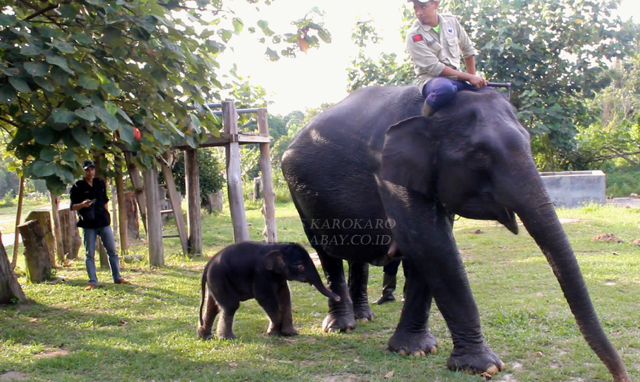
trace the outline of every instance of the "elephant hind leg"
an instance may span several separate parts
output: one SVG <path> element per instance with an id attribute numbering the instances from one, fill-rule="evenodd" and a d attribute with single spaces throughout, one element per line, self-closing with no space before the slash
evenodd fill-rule
<path id="1" fill-rule="evenodd" d="M 215 318 L 219 312 L 220 309 L 215 299 L 207 287 L 205 287 L 203 292 L 204 292 L 203 300 L 200 307 L 200 316 L 199 325 L 197 329 L 197 337 L 203 339 L 210 339 L 213 337 L 212 333 L 212 329 Z"/>
<path id="2" fill-rule="evenodd" d="M 237 337 L 233 331 L 233 322 L 235 313 L 240 305 L 240 301 L 225 301 L 224 305 L 220 305 L 221 315 L 218 321 L 217 330 L 217 334 L 218 338 L 223 339 L 236 339 Z"/>
<path id="3" fill-rule="evenodd" d="M 366 263 L 349 263 L 349 276 L 348 281 L 349 291 L 352 301 L 355 319 L 361 322 L 373 321 L 374 317 L 374 314 L 368 302 L 367 288 L 369 271 L 369 265 Z"/>

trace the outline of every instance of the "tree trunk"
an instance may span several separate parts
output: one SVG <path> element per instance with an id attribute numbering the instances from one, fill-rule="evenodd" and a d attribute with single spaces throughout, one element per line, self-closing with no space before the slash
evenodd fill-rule
<path id="1" fill-rule="evenodd" d="M 16 214 L 15 227 L 15 234 L 13 252 L 13 258 L 11 264 L 11 270 L 15 269 L 17 262 L 19 243 L 19 232 L 17 227 L 20 223 L 23 203 L 24 185 L 24 176 L 20 177 L 19 193 L 18 206 Z"/>
<path id="2" fill-rule="evenodd" d="M 56 245 L 55 240 L 52 229 L 51 214 L 47 211 L 30 211 L 25 220 L 27 222 L 33 220 L 37 221 L 40 226 L 41 231 L 43 236 L 46 243 L 51 265 L 55 268 L 55 251 Z M 52 198 L 52 204 L 53 202 L 53 196 Z M 23 239 L 24 241 L 24 234 Z"/>
<path id="3" fill-rule="evenodd" d="M 13 272 L 4 246 L 1 240 L 1 234 L 0 237 L 0 304 L 8 304 L 15 301 L 22 302 L 27 300 L 25 295 Z"/>
<path id="4" fill-rule="evenodd" d="M 36 283 L 42 282 L 50 279 L 53 266 L 49 249 L 40 223 L 36 220 L 30 220 L 25 223 L 17 226 L 23 239 L 23 243 L 25 248 L 25 255 L 28 273 L 31 282 Z"/>
<path id="5" fill-rule="evenodd" d="M 188 236 L 188 249 L 189 253 L 198 256 L 202 254 L 203 242 L 202 237 L 201 208 L 200 210 L 201 199 L 200 190 L 199 169 L 197 159 L 197 150 L 192 149 L 184 151 L 185 165 L 185 183 L 187 198 L 187 214 Z"/>
<path id="6" fill-rule="evenodd" d="M 60 196 L 51 195 L 51 201 L 52 209 L 51 211 L 53 223 L 53 235 L 55 243 L 55 248 L 56 256 L 60 265 L 64 264 L 64 251 L 62 243 L 62 229 L 61 231 L 59 212 Z"/>
<path id="7" fill-rule="evenodd" d="M 62 249 L 63 253 L 66 260 L 72 260 L 78 257 L 79 250 L 82 245 L 82 240 L 79 234 L 77 223 L 76 212 L 69 208 L 60 209 L 58 214 L 60 220 Z"/>

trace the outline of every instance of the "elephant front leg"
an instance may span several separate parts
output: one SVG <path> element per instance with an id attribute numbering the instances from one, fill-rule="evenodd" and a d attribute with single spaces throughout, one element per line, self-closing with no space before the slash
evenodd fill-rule
<path id="1" fill-rule="evenodd" d="M 349 280 L 348 278 L 349 293 L 352 301 L 355 319 L 362 322 L 371 321 L 374 319 L 374 314 L 369 304 L 368 300 L 367 287 L 368 281 L 369 265 L 365 263 L 349 263 Z"/>
<path id="2" fill-rule="evenodd" d="M 388 342 L 389 350 L 397 352 L 402 355 L 406 355 L 423 356 L 427 354 L 435 354 L 437 351 L 437 344 L 435 336 L 428 330 L 428 320 L 432 299 L 431 293 L 425 280 L 416 272 L 415 265 L 407 258 L 403 263 L 403 267 L 406 279 L 405 282 L 405 299 L 399 323 L 394 333 Z"/>
<path id="3" fill-rule="evenodd" d="M 345 279 L 343 265 L 343 260 L 328 256 L 322 249 L 316 248 L 320 260 L 326 277 L 328 282 L 328 289 L 340 296 L 341 300 L 337 302 L 332 299 L 328 299 L 329 311 L 323 322 L 323 332 L 329 332 L 339 331 L 342 332 L 348 332 L 356 328 L 356 323 L 353 305 Z"/>
<path id="4" fill-rule="evenodd" d="M 291 304 L 291 297 L 290 290 L 286 282 L 285 282 L 283 286 L 279 288 L 277 297 L 279 306 L 279 313 L 278 317 L 282 320 L 278 328 L 273 323 L 271 328 L 272 332 L 267 334 L 277 334 L 285 336 L 292 336 L 298 334 L 294 327 L 293 322 Z"/>

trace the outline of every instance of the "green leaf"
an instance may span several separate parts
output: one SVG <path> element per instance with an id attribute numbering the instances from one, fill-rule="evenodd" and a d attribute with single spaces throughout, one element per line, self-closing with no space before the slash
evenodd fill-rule
<path id="1" fill-rule="evenodd" d="M 52 113 L 53 118 L 55 123 L 59 123 L 68 124 L 72 123 L 75 119 L 75 114 L 67 109 L 65 108 L 55 108 Z"/>
<path id="2" fill-rule="evenodd" d="M 47 62 L 60 68 L 66 72 L 72 75 L 75 74 L 69 67 L 65 58 L 61 56 L 52 54 L 48 54 L 46 58 Z"/>
<path id="3" fill-rule="evenodd" d="M 9 77 L 8 81 L 17 91 L 27 93 L 31 91 L 27 83 L 20 79 L 13 77 Z"/>
<path id="4" fill-rule="evenodd" d="M 91 90 L 96 90 L 100 85 L 100 84 L 99 80 L 92 77 L 88 75 L 81 75 L 78 81 L 81 86 L 86 89 Z"/>
<path id="5" fill-rule="evenodd" d="M 73 45 L 65 41 L 54 39 L 51 43 L 47 43 L 47 45 L 52 46 L 59 50 L 60 52 L 65 53 L 71 54 L 75 53 L 75 49 Z"/>
<path id="6" fill-rule="evenodd" d="M 124 141 L 129 144 L 134 140 L 134 135 L 132 127 L 129 125 L 122 124 L 121 126 L 120 124 L 119 132 L 120 138 Z"/>
<path id="7" fill-rule="evenodd" d="M 92 136 L 93 147 L 99 149 L 101 149 L 105 147 L 105 141 L 104 134 L 100 133 L 94 133 Z"/>
<path id="8" fill-rule="evenodd" d="M 224 29 L 220 29 L 217 33 L 224 42 L 228 42 L 232 37 L 232 32 L 228 30 Z"/>
<path id="9" fill-rule="evenodd" d="M 30 74 L 35 77 L 39 77 L 43 76 L 47 74 L 50 66 L 42 62 L 35 62 L 29 61 L 31 62 L 25 62 L 24 65 L 24 69 Z"/>
<path id="10" fill-rule="evenodd" d="M 62 156 L 61 154 L 63 160 L 69 163 L 73 163 L 77 161 L 77 158 L 75 154 L 72 150 L 66 150 L 62 152 Z"/>
<path id="11" fill-rule="evenodd" d="M 56 166 L 55 169 L 55 173 L 64 183 L 69 184 L 74 183 L 75 178 L 74 177 L 73 173 L 71 172 L 67 169 L 60 166 Z"/>
<path id="12" fill-rule="evenodd" d="M 109 114 L 114 115 L 116 114 L 118 110 L 118 106 L 115 104 L 111 102 L 105 102 L 105 109 Z"/>
<path id="13" fill-rule="evenodd" d="M 48 145 L 53 142 L 54 132 L 49 125 L 45 125 L 40 128 L 31 128 L 31 132 L 35 141 L 39 144 L 44 145 Z"/>
<path id="14" fill-rule="evenodd" d="M 131 124 L 135 124 L 133 122 L 126 113 L 123 109 L 119 108 L 118 107 L 117 114 L 119 115 L 126 121 Z"/>
<path id="15" fill-rule="evenodd" d="M 72 34 L 71 37 L 72 38 L 79 43 L 89 45 L 93 43 L 93 41 L 91 38 L 91 37 L 84 33 L 74 33 L 76 34 Z"/>
<path id="16" fill-rule="evenodd" d="M 102 87 L 108 94 L 113 96 L 116 97 L 120 96 L 121 92 L 121 91 L 113 82 L 110 82 L 103 84 Z"/>
<path id="17" fill-rule="evenodd" d="M 232 22 L 234 27 L 235 33 L 238 34 L 243 30 L 244 24 L 240 18 L 233 18 Z"/>
<path id="18" fill-rule="evenodd" d="M 70 74 L 64 70 L 59 67 L 55 66 L 51 68 L 51 77 L 55 83 L 61 86 L 68 86 L 69 82 Z"/>
<path id="19" fill-rule="evenodd" d="M 91 138 L 88 132 L 83 128 L 79 126 L 76 126 L 72 131 L 73 138 L 81 145 L 87 149 L 91 148 Z"/>
<path id="20" fill-rule="evenodd" d="M 47 162 L 52 162 L 56 156 L 57 152 L 55 148 L 51 146 L 46 146 L 41 150 L 39 159 L 40 159 Z"/>
<path id="21" fill-rule="evenodd" d="M 17 18 L 13 15 L 9 15 L 1 13 L 0 14 L 0 26 L 5 27 L 9 27 L 15 25 L 17 21 Z"/>
<path id="22" fill-rule="evenodd" d="M 52 93 L 55 92 L 55 88 L 51 85 L 49 81 L 45 80 L 47 79 L 43 77 L 34 77 L 34 82 L 43 89 L 47 91 Z"/>
<path id="23" fill-rule="evenodd" d="M 86 120 L 91 122 L 95 120 L 96 118 L 95 112 L 92 107 L 87 109 L 76 109 L 74 113 L 79 117 Z"/>
<path id="24" fill-rule="evenodd" d="M 111 131 L 115 131 L 118 129 L 119 125 L 117 118 L 113 115 L 103 108 L 97 107 L 93 107 L 94 110 L 97 117 L 101 119 Z"/>
<path id="25" fill-rule="evenodd" d="M 7 104 L 10 104 L 14 102 L 17 98 L 17 94 L 15 90 L 12 86 L 5 85 L 0 87 L 0 102 Z"/>
<path id="26" fill-rule="evenodd" d="M 55 173 L 56 166 L 52 163 L 49 163 L 39 160 L 33 162 L 31 166 L 31 172 L 38 177 L 42 178 L 51 175 Z"/>
<path id="27" fill-rule="evenodd" d="M 27 56 L 37 56 L 42 54 L 43 53 L 42 49 L 32 44 L 24 44 L 21 48 L 20 54 Z"/>

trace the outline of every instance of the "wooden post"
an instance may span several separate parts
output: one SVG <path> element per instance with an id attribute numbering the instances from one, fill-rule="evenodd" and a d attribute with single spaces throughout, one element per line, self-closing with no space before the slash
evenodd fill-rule
<path id="1" fill-rule="evenodd" d="M 164 266 L 163 241 L 161 214 L 159 207 L 158 188 L 158 173 L 155 167 L 143 171 L 144 183 L 144 194 L 146 199 L 147 221 L 146 227 L 147 233 L 147 242 L 149 250 L 149 263 L 153 266 Z"/>
<path id="2" fill-rule="evenodd" d="M 126 220 L 127 236 L 128 239 L 136 240 L 140 239 L 139 225 L 138 216 L 137 204 L 135 192 L 126 192 L 124 197 L 125 207 Z"/>
<path id="3" fill-rule="evenodd" d="M 260 143 L 260 155 L 259 164 L 261 171 L 262 188 L 264 201 L 263 208 L 263 213 L 265 221 L 265 228 L 263 232 L 266 242 L 271 243 L 277 242 L 277 231 L 275 215 L 275 194 L 273 189 L 272 172 L 270 157 L 270 150 L 269 143 Z M 260 134 L 269 135 L 269 130 L 266 109 L 261 108 L 257 111 L 258 121 L 258 129 Z"/>
<path id="4" fill-rule="evenodd" d="M 203 242 L 202 238 L 201 209 L 200 207 L 201 201 L 199 175 L 199 169 L 197 159 L 197 149 L 189 149 L 184 152 L 185 164 L 185 182 L 187 198 L 187 216 L 189 236 L 189 253 L 195 255 L 202 255 Z"/>
<path id="5" fill-rule="evenodd" d="M 12 269 L 4 246 L 1 240 L 1 233 L 0 236 L 0 304 L 8 304 L 13 302 L 14 298 L 21 302 L 27 301 L 27 299 L 18 282 Z"/>
<path id="6" fill-rule="evenodd" d="M 37 220 L 30 220 L 25 223 L 17 226 L 23 239 L 25 250 L 24 252 L 30 281 L 34 283 L 45 281 L 51 278 L 51 273 L 53 266 L 49 252 L 49 248 L 40 224 Z"/>
<path id="7" fill-rule="evenodd" d="M 40 225 L 40 230 L 47 245 L 47 248 L 51 264 L 55 267 L 55 245 L 56 247 L 55 239 L 53 233 L 51 219 L 51 215 L 49 211 L 30 211 L 25 220 L 27 222 L 34 220 Z M 53 196 L 52 198 L 52 204 L 53 202 Z M 24 235 L 23 240 L 24 242 Z"/>
<path id="8" fill-rule="evenodd" d="M 53 222 L 53 237 L 55 244 L 55 251 L 57 256 L 58 262 L 60 265 L 64 264 L 64 251 L 62 243 L 62 233 L 60 224 L 59 211 L 60 195 L 51 195 L 51 199 L 52 209 L 51 214 Z M 55 261 L 54 264 L 55 267 Z"/>
<path id="9" fill-rule="evenodd" d="M 145 230 L 147 232 L 147 215 L 146 208 L 147 204 L 145 198 L 144 186 L 138 169 L 136 165 L 131 161 L 132 155 L 130 152 L 126 152 L 125 155 L 128 170 L 136 197 L 138 204 L 140 215 L 142 219 Z"/>
<path id="10" fill-rule="evenodd" d="M 129 248 L 129 240 L 128 235 L 126 203 L 125 199 L 124 184 L 123 178 L 119 171 L 121 170 L 122 166 L 121 159 L 116 159 L 116 173 L 115 177 L 117 204 L 117 220 L 119 223 L 119 237 L 121 254 L 125 255 Z"/>
<path id="11" fill-rule="evenodd" d="M 246 218 L 242 188 L 240 158 L 239 144 L 236 137 L 238 133 L 237 116 L 236 108 L 233 101 L 224 101 L 222 105 L 224 132 L 232 136 L 231 142 L 225 145 L 227 168 L 228 196 L 234 234 L 235 243 L 249 240 L 249 233 Z"/>
<path id="12" fill-rule="evenodd" d="M 21 219 L 21 215 L 23 203 L 24 185 L 24 176 L 21 176 L 20 180 L 19 189 L 19 193 L 18 206 L 16 214 L 15 227 L 13 254 L 11 265 L 11 270 L 15 269 L 17 262 L 19 243 L 19 231 L 17 227 L 20 223 Z"/>
<path id="13" fill-rule="evenodd" d="M 62 247 L 63 255 L 68 260 L 77 259 L 79 250 L 82 245 L 82 242 L 77 225 L 77 221 L 76 212 L 69 208 L 59 209 L 59 217 L 61 229 Z"/>

